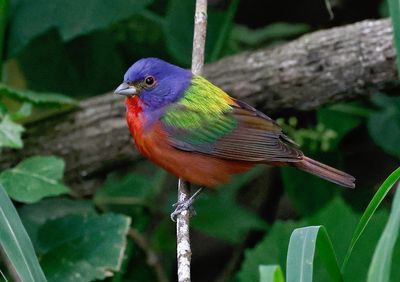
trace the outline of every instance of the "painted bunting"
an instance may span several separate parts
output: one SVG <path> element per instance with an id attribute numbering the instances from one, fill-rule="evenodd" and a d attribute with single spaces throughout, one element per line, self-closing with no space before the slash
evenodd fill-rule
<path id="1" fill-rule="evenodd" d="M 138 150 L 145 156 L 177 177 L 182 178 L 194 184 L 207 187 L 215 187 L 228 181 L 232 174 L 245 172 L 257 164 L 264 164 L 278 166 L 291 166 L 312 174 L 342 186 L 354 188 L 355 177 L 307 157 L 296 147 L 293 141 L 284 134 L 278 124 L 266 115 L 247 104 L 231 97 L 221 89 L 204 78 L 189 71 L 156 58 L 144 58 L 133 64 L 124 75 L 123 83 L 116 89 L 114 93 L 126 96 L 126 119 Z"/>

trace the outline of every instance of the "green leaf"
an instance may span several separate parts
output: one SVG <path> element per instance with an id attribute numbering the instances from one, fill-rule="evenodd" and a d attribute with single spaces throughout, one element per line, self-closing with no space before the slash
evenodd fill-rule
<path id="1" fill-rule="evenodd" d="M 34 251 L 32 244 L 12 203 L 1 184 L 0 185 L 0 243 L 3 250 L 8 259 L 21 280 L 22 281 L 36 281 L 38 282 L 47 281 L 40 266 Z"/>
<path id="2" fill-rule="evenodd" d="M 400 166 L 389 176 L 379 188 L 370 202 L 362 216 L 354 232 L 349 246 L 341 268 L 343 273 L 345 269 L 354 247 L 359 239 L 363 233 L 369 222 L 379 206 L 387 194 L 394 185 L 396 181 L 400 178 Z"/>
<path id="3" fill-rule="evenodd" d="M 24 205 L 18 209 L 18 212 L 37 252 L 43 253 L 47 246 L 41 246 L 38 240 L 38 232 L 42 225 L 46 223 L 49 220 L 54 220 L 69 215 L 78 214 L 84 216 L 96 214 L 92 201 L 75 200 L 59 197 L 50 198 L 44 199 L 36 203 L 28 205 Z"/>
<path id="4" fill-rule="evenodd" d="M 103 210 L 110 210 L 114 212 L 123 213 L 136 218 L 142 216 L 142 212 L 143 208 L 153 208 L 154 204 L 154 198 L 158 195 L 162 188 L 162 184 L 167 174 L 163 169 L 157 169 L 152 179 L 140 174 L 129 174 L 121 178 L 115 175 L 109 175 L 106 182 L 96 193 L 94 199 L 94 203 Z"/>
<path id="5" fill-rule="evenodd" d="M 295 281 L 313 281 L 313 271 L 315 255 L 318 254 L 318 256 L 324 265 L 332 281 L 343 281 L 338 265 L 336 256 L 330 239 L 324 227 L 322 226 L 309 226 L 302 228 L 296 229 L 292 234 L 290 239 L 287 258 L 287 263 L 286 278 L 288 282 Z"/>
<path id="6" fill-rule="evenodd" d="M 47 221 L 38 231 L 38 241 L 45 251 L 41 259 L 41 263 L 44 271 L 49 281 L 60 282 L 83 282 L 106 278 L 112 276 L 114 271 L 119 271 L 122 263 L 127 241 L 126 237 L 130 224 L 130 218 L 122 215 L 110 214 L 99 215 L 89 214 L 87 215 L 77 214 L 65 216 L 54 220 Z"/>
<path id="7" fill-rule="evenodd" d="M 382 234 L 380 238 L 377 246 L 375 250 L 371 264 L 368 273 L 368 282 L 372 282 L 377 281 L 384 282 L 389 281 L 391 271 L 392 259 L 393 254 L 396 241 L 397 240 L 400 227 L 400 184 L 398 184 L 393 202 L 392 210 L 390 214 L 389 219 Z"/>
<path id="8" fill-rule="evenodd" d="M 195 204 L 197 215 L 191 222 L 192 226 L 197 230 L 205 233 L 211 236 L 225 240 L 232 243 L 239 243 L 247 232 L 251 230 L 266 230 L 268 226 L 266 222 L 261 219 L 256 213 L 248 210 L 240 206 L 233 200 L 227 200 L 219 196 L 213 195 L 207 195 L 197 200 Z M 231 223 L 230 229 L 225 227 L 227 223 Z"/>
<path id="9" fill-rule="evenodd" d="M 11 16 L 9 44 L 8 46 L 11 54 L 14 55 L 24 47 L 34 38 L 52 28 L 57 29 L 63 40 L 67 41 L 78 36 L 100 29 L 106 28 L 115 23 L 143 11 L 146 6 L 152 3 L 152 0 L 116 0 L 112 1 L 92 0 L 83 1 L 75 0 L 55 0 L 51 1 L 43 0 L 32 1 L 28 0 L 19 0 L 13 8 Z"/>
<path id="10" fill-rule="evenodd" d="M 318 177 L 296 169 L 288 167 L 281 168 L 281 172 L 284 188 L 288 195 L 296 211 L 302 215 L 311 215 L 323 207 L 328 203 L 336 196 L 342 192 L 343 188 Z M 315 157 L 318 161 L 329 164 L 333 166 L 332 158 L 337 158 L 338 156 L 337 152 L 333 153 L 319 154 Z M 310 157 L 314 157 L 314 155 L 307 149 L 303 152 Z"/>
<path id="11" fill-rule="evenodd" d="M 177 62 L 185 66 L 190 66 L 192 52 L 193 36 L 195 1 L 177 0 L 171 0 L 168 4 L 166 15 L 164 28 L 167 48 Z M 210 61 L 212 51 L 214 50 L 222 30 L 225 26 L 224 21 L 227 17 L 227 12 L 214 11 L 210 10 L 208 11 L 207 36 L 205 52 L 205 61 Z"/>
<path id="12" fill-rule="evenodd" d="M 31 115 L 32 111 L 32 104 L 28 102 L 23 102 L 23 103 L 19 109 L 17 109 L 19 110 L 10 114 L 10 115 L 13 120 L 18 120 L 24 118 L 25 118 Z"/>
<path id="13" fill-rule="evenodd" d="M 237 274 L 237 280 L 241 282 L 253 282 L 259 280 L 258 269 L 259 265 L 268 264 L 278 264 L 285 267 L 286 263 L 286 257 L 290 235 L 293 230 L 301 225 L 301 223 L 296 223 L 292 221 L 277 221 L 271 228 L 266 236 L 252 249 L 246 249 L 244 256 L 244 260 L 241 266 L 240 270 Z"/>
<path id="14" fill-rule="evenodd" d="M 329 150 L 333 150 L 337 148 L 340 142 L 344 136 L 356 127 L 362 122 L 362 119 L 358 116 L 338 111 L 337 108 L 329 107 L 330 108 L 325 108 L 317 110 L 317 115 L 318 123 L 323 124 L 325 128 L 333 130 L 336 134 L 334 138 L 329 142 Z"/>
<path id="15" fill-rule="evenodd" d="M 341 198 L 337 198 L 311 217 L 302 220 L 298 222 L 288 221 L 283 222 L 281 221 L 276 222 L 269 230 L 268 234 L 252 249 L 245 250 L 245 258 L 237 276 L 239 282 L 258 281 L 257 270 L 260 264 L 280 264 L 284 269 L 286 268 L 287 252 L 290 236 L 294 229 L 302 226 L 313 225 L 324 225 L 331 238 L 338 259 L 343 258 L 351 238 L 352 229 L 356 224 L 359 217 L 345 204 Z M 322 266 L 318 265 L 319 261 L 318 259 L 314 271 L 316 277 L 321 278 L 317 281 L 324 281 L 328 279 L 326 272 Z"/>
<path id="16" fill-rule="evenodd" d="M 64 161 L 61 159 L 53 156 L 43 157 L 36 156 L 24 160 L 15 167 L 4 171 L 0 175 L 0 182 L 5 188 L 9 196 L 15 200 L 27 203 L 34 203 L 46 197 L 64 194 L 69 192 L 69 189 L 61 183 L 63 177 L 64 167 Z"/>
<path id="17" fill-rule="evenodd" d="M 263 282 L 284 282 L 284 279 L 282 271 L 279 265 L 261 265 L 259 266 L 260 280 L 258 281 Z"/>
<path id="18" fill-rule="evenodd" d="M 233 19 L 236 13 L 240 0 L 233 0 L 231 1 L 230 1 L 224 21 L 223 21 L 221 29 L 215 43 L 213 47 L 212 53 L 210 55 L 210 60 L 208 61 L 212 62 L 215 61 L 221 57 L 221 53 L 224 46 L 225 45 L 233 27 Z"/>
<path id="19" fill-rule="evenodd" d="M 284 222 L 279 221 L 272 226 L 268 234 L 252 249 L 246 250 L 245 257 L 237 277 L 239 281 L 258 281 L 257 274 L 259 264 L 278 264 L 285 268 L 287 250 L 290 235 L 294 228 L 312 225 L 324 225 L 331 239 L 337 257 L 339 262 L 343 261 L 350 242 L 352 238 L 352 234 L 355 227 L 361 216 L 353 211 L 350 207 L 345 204 L 341 198 L 337 198 L 311 217 L 303 219 L 299 222 L 288 221 Z M 366 276 L 375 246 L 378 241 L 388 216 L 386 210 L 382 210 L 375 213 L 369 222 L 354 248 L 346 269 L 343 274 L 345 281 L 359 282 L 366 281 Z M 314 266 L 314 275 L 317 281 L 329 281 L 329 277 L 320 260 L 316 259 Z M 393 264 L 396 265 L 400 263 L 400 244 L 396 245 Z M 392 273 L 393 281 L 398 281 L 400 278 L 400 268 L 392 268 Z"/>
<path id="20" fill-rule="evenodd" d="M 237 176 L 228 184 L 223 186 L 218 193 L 214 194 L 209 193 L 205 193 L 196 201 L 194 206 L 198 215 L 192 219 L 191 223 L 194 228 L 211 236 L 225 240 L 231 243 L 237 243 L 241 241 L 246 232 L 253 230 L 266 230 L 268 227 L 267 223 L 254 212 L 240 206 L 235 199 L 236 195 L 240 189 L 266 171 L 263 166 L 258 166 L 246 173 Z M 226 228 L 226 222 L 235 222 L 230 228 Z"/>
<path id="21" fill-rule="evenodd" d="M 17 100 L 24 101 L 32 103 L 36 105 L 46 104 L 55 105 L 72 105 L 76 104 L 76 101 L 66 96 L 60 94 L 52 93 L 40 93 L 27 90 L 18 90 L 10 87 L 4 84 L 0 83 L 0 95 L 4 95 Z"/>
<path id="22" fill-rule="evenodd" d="M 383 209 L 377 211 L 371 219 L 362 235 L 353 250 L 346 268 L 343 273 L 344 281 L 363 282 L 367 281 L 367 276 L 368 270 L 374 251 L 382 232 L 383 232 L 384 226 L 388 218 L 388 212 Z M 345 232 L 346 238 L 345 242 L 339 242 L 340 246 L 347 248 L 350 242 L 352 230 L 350 230 Z M 393 277 L 400 278 L 400 269 L 393 269 Z M 333 241 L 333 235 L 331 236 L 337 255 L 338 253 L 337 247 L 338 245 L 338 241 L 335 237 L 335 241 Z M 400 263 L 400 258 L 399 258 L 393 262 L 394 263 Z M 396 253 L 400 251 L 400 247 L 396 247 Z M 358 220 L 362 215 L 357 214 Z M 399 281 L 399 279 L 395 279 L 392 281 Z M 331 233 L 328 229 L 329 235 L 331 235 Z M 348 241 L 347 238 L 350 238 Z"/>
<path id="23" fill-rule="evenodd" d="M 23 147 L 23 142 L 21 138 L 21 133 L 25 130 L 24 127 L 12 121 L 8 115 L 5 115 L 3 119 L 1 120 L 0 125 L 0 148 L 3 147 L 7 147 L 14 148 L 18 149 Z"/>
<path id="24" fill-rule="evenodd" d="M 392 21 L 392 23 L 394 31 L 394 39 L 396 50 L 397 55 L 396 58 L 398 69 L 400 69 L 400 4 L 399 0 L 388 0 L 389 4 L 389 10 Z"/>
<path id="25" fill-rule="evenodd" d="M 372 114 L 368 120 L 368 127 L 369 133 L 373 140 L 378 145 L 387 153 L 395 156 L 400 158 L 400 148 L 398 145 L 398 141 L 400 137 L 400 97 L 392 97 L 386 96 L 382 94 L 374 95 L 372 99 L 375 104 L 381 107 L 381 109 Z"/>
<path id="26" fill-rule="evenodd" d="M 311 26 L 301 23 L 293 23 L 277 22 L 279 23 L 274 23 L 261 28 L 253 30 L 241 25 L 236 25 L 233 31 L 232 38 L 241 44 L 252 47 L 256 47 L 261 45 L 266 42 L 270 42 L 276 40 L 288 39 L 296 37 L 309 31 Z"/>

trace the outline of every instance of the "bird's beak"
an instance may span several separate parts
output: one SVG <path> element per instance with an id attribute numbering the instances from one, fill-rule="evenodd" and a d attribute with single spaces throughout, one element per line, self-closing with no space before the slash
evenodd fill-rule
<path id="1" fill-rule="evenodd" d="M 137 94 L 137 89 L 133 86 L 132 86 L 127 83 L 123 82 L 115 89 L 114 93 L 117 94 L 127 96 L 129 96 Z"/>

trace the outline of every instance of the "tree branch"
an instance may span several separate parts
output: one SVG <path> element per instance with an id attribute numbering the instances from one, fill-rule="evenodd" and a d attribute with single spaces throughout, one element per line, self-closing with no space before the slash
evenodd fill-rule
<path id="1" fill-rule="evenodd" d="M 320 31 L 306 35 L 290 43 L 270 49 L 268 48 L 242 53 L 205 66 L 205 76 L 233 96 L 256 106 L 267 113 L 275 113 L 283 109 L 311 110 L 329 103 L 364 97 L 378 90 L 383 90 L 398 84 L 395 60 L 395 51 L 392 41 L 392 28 L 389 20 L 369 20 L 346 26 Z M 24 138 L 25 146 L 22 151 L 11 150 L 3 151 L 0 157 L 0 168 L 8 167 L 25 157 L 38 154 L 56 154 L 66 159 L 66 181 L 77 191 L 84 194 L 91 193 L 107 173 L 118 166 L 127 165 L 138 157 L 126 127 L 124 103 L 119 96 L 109 93 L 82 101 L 76 110 L 30 124 Z"/>
<path id="2" fill-rule="evenodd" d="M 177 273 L 179 282 L 191 282 L 191 260 L 190 231 L 189 227 L 190 221 L 190 214 L 189 210 L 185 210 L 178 215 L 176 224 L 177 236 L 177 261 L 178 269 Z M 205 45 L 207 24 L 207 0 L 196 0 L 196 4 L 194 20 L 194 30 L 192 56 L 192 66 L 191 70 L 193 74 L 200 75 L 203 73 Z M 179 179 L 178 186 L 178 203 L 181 202 L 188 201 L 190 197 L 190 184 L 183 179 Z"/>

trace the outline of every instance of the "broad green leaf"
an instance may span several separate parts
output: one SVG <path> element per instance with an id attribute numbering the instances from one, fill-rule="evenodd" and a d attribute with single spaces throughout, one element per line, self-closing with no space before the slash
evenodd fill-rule
<path id="1" fill-rule="evenodd" d="M 0 184 L 2 184 L 11 198 L 17 201 L 28 203 L 34 203 L 46 197 L 64 194 L 69 192 L 69 189 L 61 182 L 63 177 L 64 169 L 64 161 L 61 159 L 53 156 L 43 157 L 36 156 L 24 160 L 16 166 L 14 168 L 3 171 L 0 175 Z"/>
<path id="2" fill-rule="evenodd" d="M 268 224 L 254 212 L 240 206 L 235 198 L 236 195 L 240 189 L 260 175 L 265 172 L 265 167 L 259 166 L 246 173 L 234 177 L 231 183 L 223 186 L 218 193 L 214 194 L 209 193 L 205 193 L 201 195 L 194 205 L 197 215 L 191 222 L 193 228 L 212 236 L 225 240 L 232 243 L 238 243 L 249 230 L 267 230 Z M 226 222 L 233 222 L 231 228 L 227 229 Z"/>
<path id="3" fill-rule="evenodd" d="M 130 224 L 130 218 L 122 215 L 110 214 L 99 215 L 89 214 L 85 215 L 79 214 L 72 214 L 56 219 L 47 221 L 38 231 L 38 241 L 44 250 L 41 260 L 42 267 L 49 281 L 60 282 L 83 282 L 106 278 L 112 276 L 114 272 L 119 271 L 122 263 L 127 241 L 126 237 Z"/>
<path id="4" fill-rule="evenodd" d="M 394 40 L 397 54 L 396 58 L 398 69 L 400 69 L 400 1 L 398 0 L 388 0 L 389 4 L 389 10 L 391 18 L 394 31 Z"/>
<path id="5" fill-rule="evenodd" d="M 375 250 L 371 264 L 368 273 L 368 282 L 372 282 L 377 281 L 384 282 L 389 281 L 391 271 L 392 259 L 393 254 L 396 241 L 397 240 L 400 227 L 400 184 L 398 184 L 393 202 L 392 210 L 390 214 L 389 219 L 382 234 L 380 238 L 377 246 Z"/>
<path id="6" fill-rule="evenodd" d="M 8 115 L 5 115 L 3 119 L 1 120 L 0 125 L 0 150 L 2 146 L 3 147 L 7 147 L 14 148 L 18 149 L 23 147 L 23 142 L 21 138 L 21 134 L 24 130 L 24 127 L 12 121 Z"/>
<path id="7" fill-rule="evenodd" d="M 25 48 L 18 55 L 16 59 L 19 67 L 26 81 L 27 87 L 32 90 L 40 92 L 52 92 L 63 93 L 73 97 L 82 97 L 106 92 L 114 88 L 116 81 L 120 81 L 127 67 L 137 58 L 135 41 L 127 43 L 128 38 L 122 41 L 114 31 L 113 33 L 114 28 L 108 31 L 102 30 L 83 36 L 77 38 L 67 44 L 64 43 L 55 30 L 46 33 L 36 38 Z M 121 33 L 130 26 L 126 21 L 119 29 Z M 116 44 L 121 44 L 123 41 L 126 45 L 126 51 L 121 51 L 121 46 Z M 128 53 L 129 60 L 124 60 L 121 53 Z M 158 26 L 158 33 L 162 32 Z M 153 54 L 147 53 L 147 57 Z M 135 46 L 133 53 L 132 46 Z M 139 36 L 136 32 L 135 36 Z"/>
<path id="8" fill-rule="evenodd" d="M 42 282 L 47 281 L 40 266 L 38 261 L 30 239 L 12 203 L 1 184 L 0 185 L 0 243 L 3 250 L 8 259 L 21 280 L 23 282 L 28 282 L 33 281 Z"/>
<path id="9" fill-rule="evenodd" d="M 18 212 L 37 252 L 43 253 L 47 246 L 41 246 L 38 240 L 38 232 L 41 226 L 49 220 L 54 220 L 65 216 L 77 214 L 85 216 L 91 215 L 96 213 L 95 209 L 91 201 L 83 200 L 75 200 L 59 197 L 50 198 L 44 199 L 36 203 L 28 205 L 24 205 L 18 209 Z"/>
<path id="10" fill-rule="evenodd" d="M 246 249 L 244 256 L 244 260 L 237 275 L 237 280 L 241 282 L 251 282 L 258 281 L 259 279 L 258 269 L 259 265 L 270 264 L 277 264 L 285 268 L 286 264 L 286 258 L 289 240 L 291 234 L 293 230 L 301 225 L 301 223 L 296 223 L 292 221 L 276 221 L 266 236 L 252 249 Z"/>
<path id="11" fill-rule="evenodd" d="M 370 202 L 362 216 L 354 232 L 349 246 L 341 268 L 343 273 L 345 269 L 354 247 L 359 239 L 363 233 L 369 222 L 379 206 L 382 201 L 398 179 L 400 178 L 400 168 L 398 168 L 389 176 L 379 188 Z"/>
<path id="12" fill-rule="evenodd" d="M 115 23 L 143 11 L 146 6 L 153 2 L 150 0 L 116 0 L 112 1 L 92 0 L 83 1 L 75 0 L 51 0 L 53 1 L 41 0 L 34 1 L 28 0 L 19 0 L 13 7 L 11 16 L 9 45 L 8 45 L 11 55 L 15 54 L 28 44 L 34 38 L 52 28 L 57 29 L 63 40 L 67 41 L 78 36 L 100 29 L 106 28 Z"/>
<path id="13" fill-rule="evenodd" d="M 313 225 L 324 225 L 332 241 L 338 259 L 343 258 L 347 247 L 351 237 L 352 229 L 356 224 L 359 218 L 339 197 L 311 217 L 305 218 L 299 222 L 287 221 L 284 222 L 280 221 L 276 222 L 269 230 L 268 234 L 252 249 L 246 250 L 245 257 L 237 277 L 239 282 L 258 281 L 257 271 L 259 264 L 280 264 L 285 270 L 286 266 L 287 252 L 290 236 L 294 229 L 302 226 Z M 317 265 L 315 268 L 315 275 L 323 281 L 322 276 L 327 278 L 326 272 L 322 266 Z"/>
<path id="14" fill-rule="evenodd" d="M 163 169 L 156 169 L 152 179 L 150 177 L 136 173 L 127 175 L 122 178 L 112 174 L 108 176 L 106 183 L 95 193 L 94 202 L 101 210 L 109 210 L 114 212 L 121 213 L 131 216 L 137 219 L 134 223 L 136 227 L 139 222 L 147 217 L 143 209 L 151 209 L 155 208 L 156 198 L 163 187 L 163 182 L 167 174 Z"/>
<path id="15" fill-rule="evenodd" d="M 283 222 L 279 221 L 272 226 L 268 234 L 252 249 L 246 250 L 245 257 L 237 277 L 239 281 L 258 281 L 257 273 L 259 264 L 280 264 L 285 270 L 286 266 L 286 258 L 290 235 L 294 229 L 302 226 L 319 225 L 324 225 L 331 240 L 337 257 L 339 262 L 343 261 L 345 255 L 352 237 L 353 231 L 361 216 L 344 203 L 341 198 L 337 198 L 311 217 L 305 218 L 298 222 L 289 221 Z M 362 237 L 360 237 L 348 261 L 348 266 L 343 274 L 345 281 L 360 282 L 366 281 L 366 276 L 375 246 L 378 241 L 388 216 L 386 210 L 382 210 L 375 213 L 366 227 Z M 316 259 L 314 266 L 314 276 L 318 278 L 316 281 L 329 281 L 329 276 L 320 260 Z M 400 264 L 400 244 L 396 245 L 393 265 Z M 392 273 L 393 281 L 398 281 L 400 278 L 400 268 L 393 268 Z"/>
<path id="16" fill-rule="evenodd" d="M 32 103 L 36 105 L 46 104 L 57 105 L 72 105 L 76 103 L 75 100 L 63 95 L 54 93 L 41 93 L 35 92 L 28 90 L 18 90 L 10 87 L 4 84 L 0 83 L 0 95 L 8 96 L 9 97 L 15 99 Z"/>
<path id="17" fill-rule="evenodd" d="M 260 265 L 259 268 L 260 280 L 258 281 L 263 282 L 284 282 L 284 277 L 281 269 L 279 265 Z"/>
<path id="18" fill-rule="evenodd" d="M 400 138 L 400 97 L 392 97 L 386 96 L 382 94 L 378 94 L 373 96 L 373 102 L 378 105 L 381 109 L 375 112 L 369 117 L 368 122 L 368 127 L 369 133 L 373 140 L 378 145 L 387 153 L 395 156 L 400 158 L 400 146 L 398 146 L 398 141 Z"/>
<path id="19" fill-rule="evenodd" d="M 291 236 L 289 244 L 287 259 L 286 279 L 288 282 L 303 281 L 313 281 L 314 260 L 317 254 L 325 267 L 332 281 L 343 281 L 338 265 L 335 253 L 330 239 L 324 227 L 322 226 L 308 226 L 310 227 L 305 227 L 294 230 Z"/>
<path id="20" fill-rule="evenodd" d="M 257 214 L 238 205 L 233 199 L 229 200 L 223 198 L 217 195 L 204 195 L 203 197 L 198 199 L 195 204 L 197 215 L 191 222 L 192 227 L 197 230 L 232 243 L 239 243 L 247 232 L 251 230 L 266 230 L 268 226 L 266 222 L 261 219 Z M 230 228 L 226 228 L 226 224 L 230 224 Z"/>
<path id="21" fill-rule="evenodd" d="M 344 188 L 340 186 L 327 181 L 318 177 L 294 168 L 286 167 L 281 168 L 281 172 L 284 188 L 288 195 L 296 211 L 302 215 L 311 215 L 323 207 L 328 203 L 336 196 L 340 194 Z M 338 152 L 333 153 L 317 154 L 314 155 L 311 151 L 304 147 L 303 152 L 310 157 L 314 158 L 321 162 L 335 166 L 333 160 L 338 158 Z"/>

